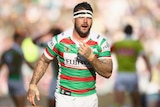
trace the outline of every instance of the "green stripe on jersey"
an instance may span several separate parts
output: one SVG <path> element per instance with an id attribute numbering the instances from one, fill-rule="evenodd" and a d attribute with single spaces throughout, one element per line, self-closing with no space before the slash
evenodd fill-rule
<path id="1" fill-rule="evenodd" d="M 89 71 L 88 69 L 86 70 L 81 70 L 69 68 L 63 67 L 61 67 L 61 70 L 65 72 L 61 72 L 61 74 L 69 76 L 78 77 L 84 78 L 85 77 L 96 76 L 95 71 Z"/>
<path id="2" fill-rule="evenodd" d="M 60 80 L 60 84 L 63 84 L 63 87 L 70 88 L 68 89 L 75 90 L 82 90 L 91 88 L 95 88 L 95 81 L 89 82 L 75 81 L 62 80 L 64 79 Z M 72 88 L 71 89 L 71 87 L 72 87 Z"/>
<path id="3" fill-rule="evenodd" d="M 88 89 L 89 92 L 86 91 L 86 92 L 79 94 L 75 92 L 74 92 L 70 95 L 77 96 L 84 96 L 88 95 L 93 94 L 96 92 L 95 87 L 96 82 L 94 78 L 96 77 L 95 71 L 94 71 L 92 67 L 86 59 L 79 54 L 78 55 L 79 44 L 70 38 L 73 32 L 73 30 L 69 30 L 62 33 L 57 36 L 53 37 L 52 42 L 51 40 L 49 45 L 48 43 L 49 53 L 53 55 L 53 56 L 57 56 L 58 54 L 58 59 L 60 67 L 59 71 L 58 80 L 59 78 L 58 82 L 57 87 L 63 86 L 63 87 L 68 89 L 69 90 L 83 90 Z M 99 57 L 103 57 L 110 56 L 110 47 L 108 47 L 108 43 L 107 43 L 106 39 L 105 39 L 97 34 L 91 32 L 89 38 L 86 42 L 92 49 L 95 55 L 99 58 Z M 57 91 L 61 90 L 58 87 Z M 85 79 L 88 79 L 89 77 L 89 82 L 88 80 L 86 81 Z M 92 70 L 90 69 L 87 68 L 92 68 Z"/>

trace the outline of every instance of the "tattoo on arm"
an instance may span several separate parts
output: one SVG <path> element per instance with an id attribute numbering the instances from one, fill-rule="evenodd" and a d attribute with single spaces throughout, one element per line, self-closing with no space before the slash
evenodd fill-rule
<path id="1" fill-rule="evenodd" d="M 112 72 L 113 64 L 112 63 L 112 59 L 99 59 L 95 57 L 94 58 L 91 62 L 90 62 L 93 67 L 98 74 L 106 78 L 109 78 L 111 76 Z"/>
<path id="2" fill-rule="evenodd" d="M 47 69 L 50 62 L 50 60 L 48 60 L 43 54 L 42 56 L 39 60 L 33 74 L 30 84 L 37 84 L 42 77 L 46 71 L 46 69 Z"/>

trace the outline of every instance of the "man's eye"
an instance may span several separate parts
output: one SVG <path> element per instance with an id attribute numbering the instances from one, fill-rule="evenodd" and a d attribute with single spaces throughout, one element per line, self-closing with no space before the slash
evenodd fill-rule
<path id="1" fill-rule="evenodd" d="M 91 17 L 87 17 L 87 19 L 93 19 Z"/>

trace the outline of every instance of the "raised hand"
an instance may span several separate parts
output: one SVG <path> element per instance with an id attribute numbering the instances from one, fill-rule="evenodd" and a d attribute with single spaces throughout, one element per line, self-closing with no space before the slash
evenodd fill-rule
<path id="1" fill-rule="evenodd" d="M 92 61 L 95 55 L 94 55 L 92 50 L 89 45 L 86 44 L 82 42 L 78 45 L 80 46 L 78 51 L 79 53 L 80 54 L 84 57 L 90 61 Z"/>

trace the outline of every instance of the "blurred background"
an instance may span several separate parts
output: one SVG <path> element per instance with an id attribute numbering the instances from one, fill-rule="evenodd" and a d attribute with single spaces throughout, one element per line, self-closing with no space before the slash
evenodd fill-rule
<path id="1" fill-rule="evenodd" d="M 22 46 L 26 60 L 33 63 L 37 60 L 42 50 L 38 46 L 33 43 L 33 39 L 45 34 L 53 27 L 58 28 L 65 30 L 72 27 L 73 12 L 73 8 L 76 4 L 82 0 L 0 0 L 0 55 L 11 46 L 13 41 L 12 38 L 15 28 L 21 31 L 25 31 L 27 37 L 23 42 Z M 123 27 L 129 22 L 134 28 L 134 37 L 142 42 L 146 53 L 153 67 L 159 62 L 160 58 L 160 4 L 160 0 L 83 0 L 84 1 L 88 1 L 92 6 L 94 10 L 93 30 L 105 36 L 108 40 L 110 45 L 111 45 L 115 42 L 124 38 L 122 31 Z M 99 107 L 111 107 L 114 103 L 112 93 L 113 95 L 113 87 L 116 73 L 116 69 L 117 65 L 115 60 L 114 63 L 114 69 L 113 74 L 110 79 L 105 79 L 99 76 L 97 78 L 97 91 L 99 98 Z M 7 81 L 7 77 L 8 69 L 4 66 L 0 71 L 0 107 L 14 107 L 8 93 Z M 140 79 L 139 78 L 140 93 L 146 93 L 147 91 L 149 81 L 148 77 L 149 73 L 147 73 L 143 60 L 139 59 L 137 62 L 137 68 Z M 45 97 L 47 94 L 48 88 L 52 77 L 50 68 L 48 68 L 47 72 L 44 77 L 40 80 L 39 87 L 41 94 L 42 98 L 40 102 L 38 102 L 40 106 L 45 107 Z M 23 63 L 23 74 L 25 82 L 26 90 L 28 89 L 28 85 L 32 75 L 32 70 L 27 66 Z M 41 41 L 47 40 L 47 36 L 41 39 Z M 129 99 L 126 99 L 126 103 L 130 103 Z"/>

